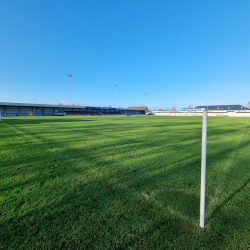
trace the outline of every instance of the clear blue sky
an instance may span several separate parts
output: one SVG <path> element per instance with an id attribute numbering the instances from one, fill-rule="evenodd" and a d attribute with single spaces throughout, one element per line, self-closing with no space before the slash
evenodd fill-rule
<path id="1" fill-rule="evenodd" d="M 34 98 L 39 103 L 67 103 L 69 99 L 68 93 L 69 83 L 67 73 L 72 74 L 72 101 L 76 104 L 89 105 L 114 106 L 115 88 L 113 84 L 117 84 L 117 106 L 126 107 L 133 105 L 145 105 L 145 93 L 147 93 L 147 106 L 152 109 L 177 107 L 179 109 L 194 103 L 197 96 L 196 104 L 246 104 L 250 99 L 250 0 L 220 0 L 181 0 L 163 1 L 153 0 L 85 0 L 81 1 L 45 0 L 1 0 L 0 14 L 0 102 L 23 102 L 34 103 Z"/>

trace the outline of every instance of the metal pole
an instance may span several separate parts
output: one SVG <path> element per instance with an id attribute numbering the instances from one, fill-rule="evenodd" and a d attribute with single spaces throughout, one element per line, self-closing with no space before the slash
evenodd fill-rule
<path id="1" fill-rule="evenodd" d="M 119 86 L 115 84 L 114 87 L 115 85 L 115 109 L 116 107 L 116 87 Z"/>
<path id="2" fill-rule="evenodd" d="M 69 106 L 71 106 L 71 85 L 70 87 L 71 83 L 70 78 L 69 76 Z"/>
<path id="3" fill-rule="evenodd" d="M 207 140 L 207 115 L 208 111 L 203 111 L 203 116 L 202 135 L 202 150 L 201 169 L 201 185 L 200 204 L 200 227 L 203 228 L 205 227 L 205 195 L 206 177 L 206 158 Z"/>
<path id="4" fill-rule="evenodd" d="M 70 78 L 74 75 L 67 74 L 69 78 L 69 104 L 71 107 L 71 82 Z"/>
<path id="5" fill-rule="evenodd" d="M 145 106 L 147 106 L 147 104 L 146 100 L 147 94 L 145 94 Z"/>

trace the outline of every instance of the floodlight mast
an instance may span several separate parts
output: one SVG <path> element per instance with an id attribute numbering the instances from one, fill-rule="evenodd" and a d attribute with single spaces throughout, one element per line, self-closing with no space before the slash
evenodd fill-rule
<path id="1" fill-rule="evenodd" d="M 147 99 L 146 101 L 147 94 L 145 92 L 145 108 L 147 105 Z"/>
<path id="2" fill-rule="evenodd" d="M 69 106 L 71 106 L 71 80 L 70 80 L 73 75 L 67 74 L 69 78 Z"/>
<path id="3" fill-rule="evenodd" d="M 115 109 L 116 107 L 116 87 L 119 85 L 114 84 L 115 88 Z"/>

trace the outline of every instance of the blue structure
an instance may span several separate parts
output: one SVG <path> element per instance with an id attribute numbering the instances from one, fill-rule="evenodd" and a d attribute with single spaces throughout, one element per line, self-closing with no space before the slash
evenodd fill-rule
<path id="1" fill-rule="evenodd" d="M 238 104 L 234 105 L 211 105 L 205 106 L 207 105 L 202 106 L 198 106 L 195 108 L 202 108 L 206 110 L 207 110 L 207 109 L 212 111 L 212 110 L 216 111 L 225 110 L 229 111 L 232 110 L 234 111 L 235 110 L 241 111 L 246 110 L 250 110 L 250 109 Z"/>
<path id="2" fill-rule="evenodd" d="M 225 111 L 223 110 L 230 111 L 239 111 L 250 110 L 250 109 L 241 105 L 237 104 L 235 105 L 211 105 L 197 106 L 193 106 L 190 108 L 182 108 L 182 111 L 187 111 L 191 112 L 196 111 L 208 110 L 213 111 Z"/>
<path id="3" fill-rule="evenodd" d="M 17 103 L 8 103 L 0 102 L 0 110 L 2 110 L 2 117 L 26 116 L 59 116 L 76 115 L 97 116 L 120 115 L 146 115 L 146 110 L 139 109 L 121 108 L 100 107 L 80 106 L 53 105 L 41 104 Z"/>

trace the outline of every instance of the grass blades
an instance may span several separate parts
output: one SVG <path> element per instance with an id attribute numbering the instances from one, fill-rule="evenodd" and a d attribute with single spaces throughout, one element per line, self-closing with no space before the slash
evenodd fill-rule
<path id="1" fill-rule="evenodd" d="M 0 249 L 168 249 L 250 249 L 250 162 L 250 120 L 246 118 L 208 117 L 207 170 L 206 195 L 206 230 L 199 229 L 200 176 L 201 166 L 201 143 L 202 117 L 157 117 L 153 116 L 137 117 L 39 117 L 3 118 L 0 126 Z"/>

